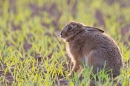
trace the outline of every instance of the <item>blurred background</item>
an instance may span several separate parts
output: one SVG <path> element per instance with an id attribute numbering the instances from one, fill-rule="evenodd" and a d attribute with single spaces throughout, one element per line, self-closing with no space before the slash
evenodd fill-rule
<path id="1" fill-rule="evenodd" d="M 115 36 L 117 35 L 114 33 L 118 33 L 124 36 L 128 34 L 130 27 L 130 1 L 128 0 L 97 0 L 99 1 L 91 0 L 67 0 L 61 1 L 57 0 L 0 0 L 0 23 L 1 29 L 11 29 L 11 31 L 23 30 L 25 28 L 30 30 L 35 28 L 39 29 L 50 30 L 53 28 L 53 30 L 61 30 L 64 25 L 68 22 L 70 21 L 74 21 L 81 22 L 89 26 L 93 26 L 102 28 L 103 29 L 109 33 L 110 31 L 110 35 Z"/>
<path id="2" fill-rule="evenodd" d="M 66 0 L 62 1 L 56 0 L 0 0 L 0 28 L 4 30 L 4 32 L 8 34 L 6 31 L 6 30 L 10 29 L 10 31 L 14 31 L 27 29 L 30 30 L 37 29 L 37 30 L 41 29 L 49 31 L 50 29 L 54 34 L 56 30 L 59 30 L 60 31 L 66 23 L 70 21 L 74 21 L 81 22 L 89 26 L 93 26 L 98 27 L 105 30 L 108 33 L 116 39 L 118 38 L 117 35 L 117 34 L 121 34 L 122 38 L 127 35 L 128 35 L 130 28 L 130 1 L 128 0 L 96 0 L 98 1 L 92 0 Z M 130 36 L 128 39 L 130 40 Z"/>
<path id="3" fill-rule="evenodd" d="M 69 22 L 70 21 L 74 21 L 83 23 L 88 26 L 92 26 L 100 28 L 104 30 L 104 31 L 115 39 L 117 43 L 120 47 L 123 54 L 124 59 L 125 63 L 129 61 L 130 54 L 128 50 L 130 49 L 130 0 L 0 0 L 0 56 L 1 54 L 0 61 L 0 68 L 2 72 L 0 72 L 1 76 L 2 75 L 4 70 L 5 75 L 3 75 L 3 77 L 5 76 L 7 80 L 12 81 L 10 80 L 14 81 L 14 79 L 10 73 L 10 68 L 15 69 L 20 68 L 15 65 L 21 64 L 20 65 L 32 63 L 33 59 L 32 57 L 43 59 L 43 61 L 41 64 L 42 67 L 44 65 L 44 68 L 45 69 L 49 71 L 49 69 L 45 67 L 49 66 L 52 72 L 54 67 L 56 71 L 61 70 L 59 74 L 63 72 L 64 67 L 66 67 L 68 71 L 69 69 L 69 61 L 64 58 L 64 61 L 62 57 L 66 57 L 65 47 L 64 44 L 58 36 L 57 34 L 61 31 L 65 24 Z M 51 67 L 49 63 L 47 64 L 46 62 L 46 66 L 43 64 L 45 63 L 44 60 L 51 62 L 53 62 L 47 59 L 49 58 L 54 58 L 52 57 L 56 57 L 61 64 L 58 70 L 57 67 L 53 63 Z M 16 81 L 20 83 L 18 79 L 22 80 L 18 76 L 13 73 L 17 79 Z M 26 76 L 26 71 L 22 72 L 19 70 L 20 73 Z M 26 69 L 25 65 L 22 67 L 23 71 L 25 67 L 25 71 Z M 55 64 L 57 61 L 53 60 Z M 24 59 L 28 57 L 30 59 Z M 2 78 L 3 82 L 5 79 Z M 62 64 L 64 63 L 68 65 L 66 65 Z M 6 71 L 5 73 L 5 69 L 7 69 Z M 6 72 L 8 72 L 7 76 Z M 46 74 L 46 72 L 43 73 Z"/>

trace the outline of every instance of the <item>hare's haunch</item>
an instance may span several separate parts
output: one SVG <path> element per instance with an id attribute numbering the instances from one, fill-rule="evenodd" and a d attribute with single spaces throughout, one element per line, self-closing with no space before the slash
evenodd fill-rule
<path id="1" fill-rule="evenodd" d="M 105 63 L 105 67 L 107 71 L 108 70 L 112 69 L 112 72 L 113 76 L 118 76 L 120 73 L 120 68 L 124 66 L 123 65 L 122 56 L 119 48 L 115 41 L 109 36 L 106 34 L 105 34 L 103 30 L 93 27 L 89 27 L 77 22 L 68 22 L 70 23 L 66 24 L 61 33 L 61 37 L 66 40 L 66 41 L 68 44 L 68 52 L 73 63 L 73 67 L 72 70 L 69 75 L 70 77 L 75 71 L 79 70 L 80 66 L 84 63 L 85 60 L 87 66 L 89 67 L 93 66 L 93 72 L 94 74 L 98 72 L 98 70 L 103 68 Z"/>

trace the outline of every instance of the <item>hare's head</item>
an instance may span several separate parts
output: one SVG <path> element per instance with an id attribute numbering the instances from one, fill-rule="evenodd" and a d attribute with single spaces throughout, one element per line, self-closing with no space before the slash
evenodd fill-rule
<path id="1" fill-rule="evenodd" d="M 84 30 L 82 27 L 83 27 L 83 24 L 75 22 L 71 22 L 67 23 L 61 32 L 61 37 L 67 41 L 74 37 L 74 36 Z"/>
<path id="2" fill-rule="evenodd" d="M 65 41 L 68 41 L 79 33 L 83 31 L 87 31 L 89 33 L 94 32 L 92 31 L 96 32 L 103 33 L 104 31 L 98 28 L 86 26 L 84 24 L 77 22 L 70 22 L 68 23 L 67 23 L 61 32 L 61 36 L 64 40 L 65 38 Z"/>

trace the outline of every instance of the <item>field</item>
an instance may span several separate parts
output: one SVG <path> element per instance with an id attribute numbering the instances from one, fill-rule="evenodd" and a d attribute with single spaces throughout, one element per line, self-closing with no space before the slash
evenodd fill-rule
<path id="1" fill-rule="evenodd" d="M 120 48 L 123 56 L 124 65 L 125 65 L 123 70 L 121 70 L 121 75 L 116 78 L 114 83 L 112 78 L 111 81 L 105 72 L 101 71 L 98 75 L 98 81 L 96 82 L 97 86 L 117 86 L 118 83 L 122 86 L 130 86 L 130 0 L 0 0 L 0 86 L 58 86 L 62 86 L 66 85 L 71 86 L 89 86 L 91 80 L 89 75 L 91 74 L 91 69 L 87 67 L 83 73 L 83 80 L 79 79 L 77 74 L 75 73 L 74 77 L 70 78 L 67 76 L 72 67 L 72 64 L 65 49 L 65 43 L 58 35 L 62 29 L 65 24 L 70 21 L 75 21 L 84 23 L 88 26 L 92 26 L 100 28 L 104 30 L 108 34 L 116 41 Z M 59 81 L 64 78 L 66 80 Z M 97 75 L 93 75 L 94 78 Z"/>

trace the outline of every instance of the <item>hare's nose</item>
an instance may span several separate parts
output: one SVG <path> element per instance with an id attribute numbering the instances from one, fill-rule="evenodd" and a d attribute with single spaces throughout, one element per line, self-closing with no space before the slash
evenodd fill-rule
<path id="1" fill-rule="evenodd" d="M 64 38 L 64 34 L 65 33 L 61 32 L 61 37 Z"/>
<path id="2" fill-rule="evenodd" d="M 63 33 L 61 31 L 61 37 L 63 37 Z"/>

